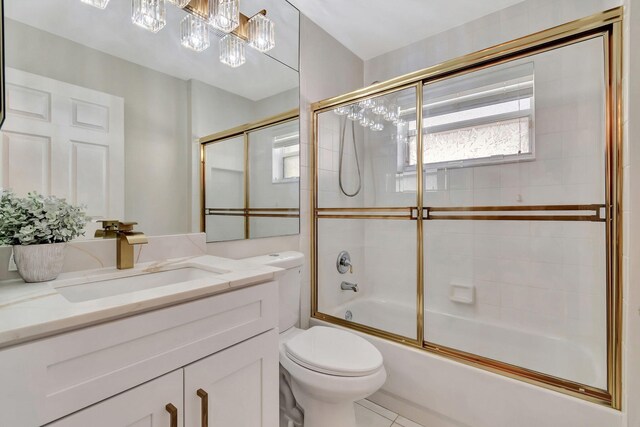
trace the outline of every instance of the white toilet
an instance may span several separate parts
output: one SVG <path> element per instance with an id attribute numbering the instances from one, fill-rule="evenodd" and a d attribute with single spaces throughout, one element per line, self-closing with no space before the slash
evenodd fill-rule
<path id="1" fill-rule="evenodd" d="M 295 328 L 300 312 L 300 292 L 302 267 L 304 263 L 304 254 L 297 252 L 281 252 L 281 253 L 249 258 L 245 261 L 282 268 L 288 270 L 279 280 L 279 295 L 280 363 L 289 375 L 289 383 L 295 399 L 304 412 L 304 427 L 356 427 L 354 408 L 354 402 L 372 394 L 384 384 L 386 376 L 382 355 L 374 346 L 364 339 L 350 332 L 335 328 L 316 326 L 306 330 Z"/>

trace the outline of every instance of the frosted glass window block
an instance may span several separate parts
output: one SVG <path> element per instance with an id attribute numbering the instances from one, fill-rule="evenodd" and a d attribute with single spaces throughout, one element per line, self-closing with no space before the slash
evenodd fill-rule
<path id="1" fill-rule="evenodd" d="M 607 388 L 607 364 L 606 241 L 604 224 L 592 222 L 441 220 L 424 222 L 425 341 L 599 388 Z M 460 289 L 473 298 L 459 298 Z"/>
<path id="2" fill-rule="evenodd" d="M 219 57 L 221 62 L 231 67 L 238 67 L 246 62 L 245 51 L 245 44 L 243 40 L 232 34 L 228 34 L 220 40 L 220 55 Z"/>
<path id="3" fill-rule="evenodd" d="M 318 253 L 318 308 L 320 312 L 343 319 L 349 317 L 347 311 L 352 312 L 350 321 L 415 340 L 417 332 L 417 276 L 416 253 L 417 249 L 416 238 L 417 229 L 415 221 L 386 220 L 322 219 L 318 219 L 318 238 L 317 243 Z M 344 250 L 349 252 L 353 268 L 352 272 L 341 274 L 337 271 L 336 262 L 339 253 Z M 358 285 L 358 292 L 340 289 L 343 281 Z"/>
<path id="4" fill-rule="evenodd" d="M 249 20 L 249 46 L 261 52 L 266 52 L 275 47 L 275 38 L 274 23 L 269 19 L 260 13 L 258 13 Z"/>
<path id="5" fill-rule="evenodd" d="M 175 5 L 180 8 L 184 8 L 185 7 L 189 4 L 191 0 L 167 0 L 171 3 Z"/>
<path id="6" fill-rule="evenodd" d="M 145 29 L 155 33 L 161 30 L 166 24 L 166 9 L 165 0 L 132 0 L 132 22 L 137 25 Z"/>
<path id="7" fill-rule="evenodd" d="M 110 0 L 81 0 L 83 4 L 84 3 L 93 6 L 100 9 L 105 9 L 107 6 Z"/>
<path id="8" fill-rule="evenodd" d="M 206 50 L 210 45 L 209 29 L 207 24 L 204 20 L 188 14 L 181 22 L 181 44 L 185 47 L 194 51 L 199 52 Z"/>
<path id="9" fill-rule="evenodd" d="M 238 0 L 209 0 L 209 8 L 210 24 L 216 28 L 224 32 L 229 33 L 236 29 L 239 25 L 240 21 Z"/>

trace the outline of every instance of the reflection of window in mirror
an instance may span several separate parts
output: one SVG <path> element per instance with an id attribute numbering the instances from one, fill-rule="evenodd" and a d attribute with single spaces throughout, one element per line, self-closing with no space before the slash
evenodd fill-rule
<path id="1" fill-rule="evenodd" d="M 505 68 L 498 67 L 445 81 L 425 86 L 423 117 L 424 136 L 423 160 L 426 170 L 493 164 L 533 159 L 534 149 L 533 127 L 534 119 L 534 71 L 532 62 Z M 416 149 L 416 123 L 415 119 L 398 128 L 399 149 L 404 153 L 404 172 L 414 171 L 417 162 Z"/>
<path id="2" fill-rule="evenodd" d="M 272 167 L 273 173 L 272 182 L 277 183 L 299 181 L 299 156 L 300 148 L 298 131 L 286 134 L 280 135 L 273 137 L 272 160 Z"/>

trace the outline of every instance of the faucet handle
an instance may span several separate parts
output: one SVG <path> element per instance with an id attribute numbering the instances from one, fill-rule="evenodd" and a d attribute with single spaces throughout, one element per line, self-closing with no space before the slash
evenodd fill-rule
<path id="1" fill-rule="evenodd" d="M 102 223 L 102 229 L 107 230 L 115 230 L 118 228 L 119 220 L 109 219 L 102 219 L 100 220 L 96 220 L 96 222 L 98 222 Z"/>
<path id="2" fill-rule="evenodd" d="M 133 231 L 134 226 L 138 224 L 139 223 L 131 221 L 129 222 L 125 222 L 119 221 L 118 224 L 118 230 L 124 232 Z"/>
<path id="3" fill-rule="evenodd" d="M 100 238 L 115 238 L 118 230 L 119 220 L 103 219 L 105 220 L 96 220 L 96 222 L 102 223 L 101 228 L 96 230 L 93 237 Z"/>

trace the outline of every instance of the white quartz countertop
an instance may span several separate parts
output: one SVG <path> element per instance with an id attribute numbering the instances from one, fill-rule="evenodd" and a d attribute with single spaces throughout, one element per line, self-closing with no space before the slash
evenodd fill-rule
<path id="1" fill-rule="evenodd" d="M 206 255 L 201 256 L 138 264 L 134 269 L 118 270 L 114 267 L 74 272 L 61 274 L 55 281 L 38 283 L 26 283 L 20 279 L 0 281 L 0 348 L 136 314 L 209 296 L 238 288 L 274 280 L 284 270 L 240 261 Z M 211 276 L 183 282 L 80 302 L 70 302 L 57 289 L 63 286 L 76 286 L 84 283 L 114 279 L 188 267 L 194 267 L 214 272 Z"/>

